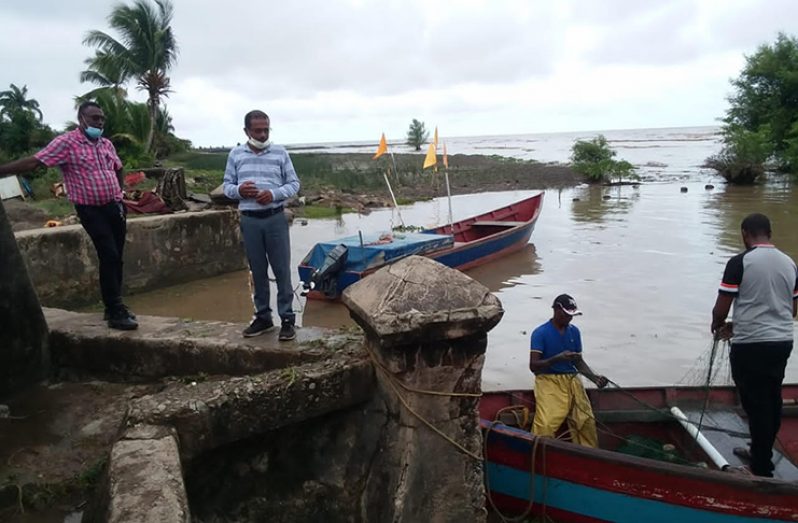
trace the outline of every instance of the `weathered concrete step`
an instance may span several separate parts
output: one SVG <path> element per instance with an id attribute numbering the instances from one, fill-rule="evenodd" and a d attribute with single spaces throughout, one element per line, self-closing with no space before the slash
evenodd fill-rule
<path id="1" fill-rule="evenodd" d="M 244 325 L 220 322 L 205 322 L 163 317 L 139 316 L 139 329 L 132 331 L 119 331 L 108 328 L 100 313 L 77 313 L 56 309 L 44 308 L 45 316 L 50 329 L 50 346 L 54 368 L 70 368 L 78 372 L 110 379 L 129 381 L 175 376 L 189 376 L 201 374 L 245 375 L 320 360 L 332 349 L 350 343 L 352 338 L 337 331 L 314 328 L 301 328 L 297 330 L 297 339 L 291 342 L 278 342 L 276 329 L 254 338 L 242 338 L 241 333 Z"/>
<path id="2" fill-rule="evenodd" d="M 183 477 L 177 442 L 172 431 L 163 427 L 142 427 L 127 434 L 115 444 L 111 452 L 108 474 L 109 482 L 109 500 L 107 514 L 105 520 L 111 523 L 177 523 L 190 521 L 190 512 Z"/>
<path id="3" fill-rule="evenodd" d="M 192 384 L 175 383 L 158 393 L 141 397 L 130 403 L 127 423 L 130 428 L 140 424 L 171 426 L 177 428 L 181 455 L 186 459 L 208 450 L 282 427 L 365 402 L 373 396 L 375 380 L 372 364 L 363 351 L 342 351 L 321 361 L 251 376 L 231 378 L 223 381 L 203 382 Z"/>

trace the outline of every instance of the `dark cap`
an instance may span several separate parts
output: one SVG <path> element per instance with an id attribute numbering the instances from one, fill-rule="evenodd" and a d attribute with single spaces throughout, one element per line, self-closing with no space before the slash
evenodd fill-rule
<path id="1" fill-rule="evenodd" d="M 574 299 L 570 295 L 566 294 L 561 294 L 555 298 L 552 307 L 554 308 L 558 307 L 570 316 L 581 315 L 582 313 L 578 308 Z"/>

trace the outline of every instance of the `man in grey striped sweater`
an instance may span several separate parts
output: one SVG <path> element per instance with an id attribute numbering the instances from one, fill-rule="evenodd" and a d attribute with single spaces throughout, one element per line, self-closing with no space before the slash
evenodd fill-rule
<path id="1" fill-rule="evenodd" d="M 270 120 L 267 114 L 258 110 L 248 112 L 244 119 L 247 142 L 232 149 L 229 155 L 224 176 L 223 189 L 226 196 L 239 201 L 241 230 L 250 267 L 253 288 L 254 316 L 252 322 L 243 332 L 244 337 L 257 336 L 273 328 L 268 269 L 270 264 L 277 284 L 277 311 L 281 321 L 281 328 L 278 337 L 282 342 L 296 338 L 291 275 L 291 257 L 289 227 L 284 211 L 284 202 L 298 193 L 300 183 L 285 147 L 270 142 Z"/>

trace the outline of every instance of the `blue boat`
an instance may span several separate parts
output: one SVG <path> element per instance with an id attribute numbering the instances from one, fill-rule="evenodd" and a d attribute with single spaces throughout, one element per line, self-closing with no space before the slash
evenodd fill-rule
<path id="1" fill-rule="evenodd" d="M 542 208 L 543 192 L 498 209 L 453 223 L 415 233 L 394 233 L 389 235 L 367 234 L 342 238 L 316 244 L 299 265 L 299 277 L 309 298 L 337 300 L 345 288 L 383 267 L 411 255 L 420 255 L 428 257 L 450 267 L 463 270 L 475 267 L 522 249 L 528 243 Z"/>

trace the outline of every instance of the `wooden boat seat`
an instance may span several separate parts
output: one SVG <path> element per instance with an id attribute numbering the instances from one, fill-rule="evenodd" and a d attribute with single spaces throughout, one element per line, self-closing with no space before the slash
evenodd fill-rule
<path id="1" fill-rule="evenodd" d="M 482 220 L 471 223 L 473 224 L 470 225 L 475 226 L 512 227 L 522 226 L 527 222 L 519 221 L 490 221 Z"/>

